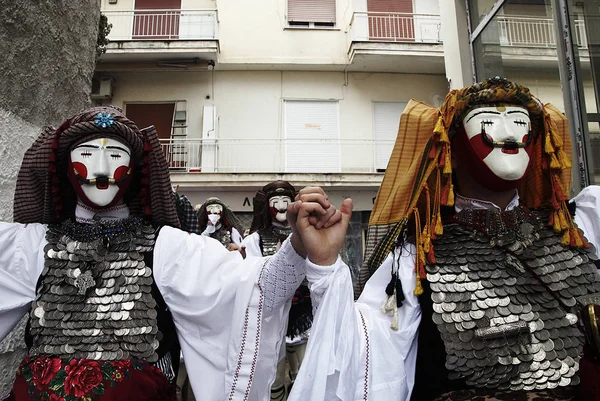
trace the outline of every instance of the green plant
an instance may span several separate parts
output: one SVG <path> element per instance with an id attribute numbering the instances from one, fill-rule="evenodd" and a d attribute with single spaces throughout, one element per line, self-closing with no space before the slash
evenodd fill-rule
<path id="1" fill-rule="evenodd" d="M 108 36 L 112 28 L 112 24 L 108 23 L 108 18 L 102 13 L 99 20 L 99 29 L 97 39 L 96 55 L 96 59 L 106 52 L 106 47 L 109 42 Z"/>

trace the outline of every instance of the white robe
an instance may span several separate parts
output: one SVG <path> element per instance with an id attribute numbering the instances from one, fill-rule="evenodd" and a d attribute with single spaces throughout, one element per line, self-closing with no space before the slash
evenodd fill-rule
<path id="1" fill-rule="evenodd" d="M 197 399 L 213 401 L 232 400 L 268 400 L 270 385 L 274 378 L 278 355 L 285 332 L 291 297 L 303 278 L 296 283 L 289 283 L 289 299 L 269 316 L 263 316 L 265 298 L 260 282 L 260 276 L 266 263 L 277 263 L 291 268 L 304 269 L 306 261 L 297 254 L 287 239 L 280 251 L 269 260 L 250 257 L 244 260 L 238 252 L 228 252 L 217 240 L 163 226 L 155 242 L 153 265 L 154 279 L 173 316 L 191 384 Z M 29 308 L 36 295 L 36 284 L 44 266 L 44 247 L 47 242 L 45 238 L 47 225 L 38 224 L 0 223 L 0 339 L 4 338 Z"/>
<path id="2" fill-rule="evenodd" d="M 402 307 L 397 309 L 399 321 L 397 332 L 390 329 L 392 317 L 379 311 L 387 297 L 385 289 L 391 278 L 392 252 L 368 281 L 359 299 L 354 303 L 351 276 L 348 268 L 339 258 L 333 266 L 319 266 L 307 261 L 307 277 L 309 281 L 314 311 L 314 321 L 304 360 L 288 401 L 351 401 L 358 400 L 381 401 L 409 401 L 414 384 L 419 326 L 421 318 L 421 309 L 417 298 L 413 293 L 416 284 L 415 269 L 415 247 L 407 243 L 400 256 L 399 275 L 405 297 Z M 592 241 L 600 239 L 600 187 L 588 187 L 575 199 L 577 203 L 576 221 Z M 457 208 L 484 208 L 497 207 L 491 203 L 457 197 Z M 517 194 L 506 209 L 511 209 L 519 203 Z"/>

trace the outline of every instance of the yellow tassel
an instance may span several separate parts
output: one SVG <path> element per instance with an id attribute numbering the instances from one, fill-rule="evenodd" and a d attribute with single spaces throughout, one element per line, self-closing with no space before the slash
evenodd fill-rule
<path id="1" fill-rule="evenodd" d="M 561 150 L 560 149 L 557 153 L 559 161 L 560 161 L 561 167 L 563 169 L 571 168 L 572 166 L 570 159 L 566 156 L 565 152 Z"/>
<path id="2" fill-rule="evenodd" d="M 575 235 L 575 242 L 578 248 L 582 248 L 584 246 L 584 242 L 578 230 L 574 228 L 575 229 L 571 229 L 573 232 L 574 237 Z"/>
<path id="3" fill-rule="evenodd" d="M 566 230 L 563 234 L 561 241 L 561 244 L 567 246 L 570 244 L 570 234 L 568 230 Z"/>
<path id="4" fill-rule="evenodd" d="M 439 135 L 439 140 L 440 142 L 449 143 L 449 138 L 446 130 L 443 124 L 443 118 L 440 116 L 437 121 L 434 130 L 434 134 L 435 134 Z"/>
<path id="5" fill-rule="evenodd" d="M 441 213 L 442 212 L 438 211 L 437 216 L 435 228 L 435 234 L 438 235 L 442 235 L 443 233 L 443 226 L 441 217 Z"/>
<path id="6" fill-rule="evenodd" d="M 553 152 L 550 156 L 550 168 L 553 169 L 560 169 L 561 167 L 560 163 L 555 154 Z"/>
<path id="7" fill-rule="evenodd" d="M 420 296 L 423 292 L 423 288 L 421 282 L 421 278 L 420 278 L 418 273 L 417 272 L 416 281 L 416 286 L 414 292 L 414 293 L 416 296 Z"/>
<path id="8" fill-rule="evenodd" d="M 445 160 L 444 165 L 443 174 L 452 174 L 451 155 L 451 151 L 449 146 L 446 147 Z"/>
<path id="9" fill-rule="evenodd" d="M 550 135 L 546 135 L 545 138 L 545 143 L 544 150 L 546 154 L 551 154 L 555 151 L 551 141 L 551 137 Z"/>
<path id="10" fill-rule="evenodd" d="M 425 226 L 425 227 L 421 236 L 423 243 L 423 249 L 424 253 L 429 253 L 430 249 L 431 239 L 429 233 L 428 226 Z"/>
<path id="11" fill-rule="evenodd" d="M 448 193 L 448 197 L 447 206 L 453 206 L 454 204 L 454 197 L 453 184 L 450 184 L 450 188 Z"/>
<path id="12" fill-rule="evenodd" d="M 569 225 L 563 211 L 557 211 L 557 215 L 560 226 L 559 231 L 563 230 L 568 229 Z M 555 226 L 555 231 L 557 231 L 557 229 Z M 556 222 L 556 217 L 555 220 Z"/>

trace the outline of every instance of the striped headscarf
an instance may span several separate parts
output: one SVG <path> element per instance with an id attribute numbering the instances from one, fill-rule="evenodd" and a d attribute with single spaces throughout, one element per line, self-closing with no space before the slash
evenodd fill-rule
<path id="1" fill-rule="evenodd" d="M 77 198 L 67 176 L 67 168 L 70 149 L 83 142 L 102 137 L 115 139 L 124 143 L 131 149 L 134 163 L 133 182 L 124 198 L 133 215 L 146 216 L 155 223 L 179 227 L 168 167 L 155 130 L 153 126 L 141 130 L 115 106 L 90 108 L 64 121 L 58 129 L 47 126 L 26 152 L 18 175 L 14 201 L 14 221 L 22 223 L 56 223 L 73 216 Z"/>
<path id="2" fill-rule="evenodd" d="M 563 232 L 563 243 L 579 247 L 588 245 L 575 227 L 566 205 L 567 195 L 570 188 L 571 146 L 567 119 L 551 104 L 544 105 L 523 86 L 502 78 L 493 78 L 466 88 L 450 91 L 440 109 L 414 100 L 410 101 L 401 117 L 398 136 L 370 217 L 366 248 L 365 260 L 355 283 L 355 297 L 359 296 L 365 284 L 387 256 L 405 230 L 415 231 L 416 253 L 417 296 L 422 292 L 421 280 L 426 278 L 425 263 L 435 263 L 434 249 L 431 240 L 443 234 L 440 207 L 454 205 L 450 139 L 465 116 L 472 108 L 483 105 L 517 105 L 527 109 L 531 119 L 534 141 L 530 164 L 525 177 L 518 189 L 521 202 L 529 208 L 551 207 L 550 223 L 556 232 Z"/>

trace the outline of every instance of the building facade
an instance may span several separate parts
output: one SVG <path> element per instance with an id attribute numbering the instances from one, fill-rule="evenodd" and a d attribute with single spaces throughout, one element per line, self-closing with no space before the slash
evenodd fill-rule
<path id="1" fill-rule="evenodd" d="M 566 68 L 564 41 L 555 39 L 565 31 L 557 28 L 563 0 L 377 0 L 264 0 L 258 8 L 255 3 L 239 0 L 102 0 L 101 9 L 112 25 L 108 50 L 97 65 L 92 96 L 97 103 L 118 105 L 139 125 L 156 125 L 175 185 L 197 205 L 212 195 L 226 202 L 249 226 L 254 192 L 266 183 L 278 179 L 288 180 L 299 188 L 314 184 L 324 187 L 336 204 L 349 195 L 355 202 L 355 212 L 346 249 L 349 265 L 356 269 L 361 264 L 365 227 L 394 142 L 401 112 L 411 98 L 439 106 L 450 88 L 462 87 L 491 76 L 502 76 L 526 85 L 542 100 L 552 102 L 570 117 L 580 145 L 574 177 L 580 182 L 593 182 L 592 148 L 600 134 L 597 122 L 588 124 L 587 113 L 597 114 L 590 51 L 593 47 L 584 10 L 591 9 L 587 1 L 564 5 L 569 12 L 566 21 L 573 38 L 577 60 L 571 56 L 571 69 Z M 570 75 L 578 92 L 576 101 L 564 80 Z"/>

